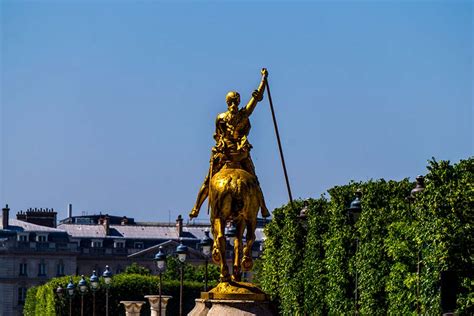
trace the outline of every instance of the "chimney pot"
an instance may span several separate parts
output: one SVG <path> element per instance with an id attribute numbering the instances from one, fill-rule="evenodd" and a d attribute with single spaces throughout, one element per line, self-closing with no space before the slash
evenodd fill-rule
<path id="1" fill-rule="evenodd" d="M 2 229 L 4 229 L 8 228 L 9 220 L 9 212 L 10 210 L 7 203 L 5 207 L 5 208 L 2 209 Z"/>
<path id="2" fill-rule="evenodd" d="M 127 225 L 128 223 L 128 218 L 125 216 L 124 215 L 121 221 L 121 225 Z"/>
<path id="3" fill-rule="evenodd" d="M 176 225 L 178 237 L 182 237 L 183 229 L 183 219 L 181 215 L 180 214 L 176 220 Z"/>
<path id="4" fill-rule="evenodd" d="M 110 225 L 109 218 L 107 215 L 103 220 L 103 225 L 105 229 L 106 236 L 109 236 L 110 232 Z"/>

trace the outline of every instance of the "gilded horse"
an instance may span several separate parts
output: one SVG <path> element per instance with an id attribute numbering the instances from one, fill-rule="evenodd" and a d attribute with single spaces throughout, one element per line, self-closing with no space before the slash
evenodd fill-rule
<path id="1" fill-rule="evenodd" d="M 239 163 L 227 162 L 225 166 L 211 178 L 209 194 L 211 211 L 210 217 L 214 242 L 212 256 L 215 263 L 220 265 L 220 279 L 222 282 L 235 281 L 241 281 L 242 271 L 248 271 L 253 267 L 252 252 L 252 246 L 255 240 L 255 232 L 257 220 L 257 216 L 261 203 L 259 187 L 256 177 L 242 168 Z M 225 227 L 228 222 L 234 222 L 237 231 L 234 243 L 233 273 L 230 277 L 228 266 L 225 258 L 226 248 Z M 246 237 L 245 246 L 243 243 L 243 236 L 246 229 Z"/>

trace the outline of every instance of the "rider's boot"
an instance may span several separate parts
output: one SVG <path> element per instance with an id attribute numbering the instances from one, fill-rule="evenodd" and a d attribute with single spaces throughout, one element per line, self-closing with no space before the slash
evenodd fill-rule
<path id="1" fill-rule="evenodd" d="M 195 218 L 199 215 L 199 211 L 201 207 L 205 200 L 208 196 L 209 189 L 208 186 L 209 177 L 207 176 L 205 180 L 198 193 L 198 194 L 195 205 L 189 214 L 190 219 L 191 218 Z"/>

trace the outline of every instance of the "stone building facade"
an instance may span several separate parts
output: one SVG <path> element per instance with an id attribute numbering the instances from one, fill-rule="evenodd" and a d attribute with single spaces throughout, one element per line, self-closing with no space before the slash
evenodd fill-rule
<path id="1" fill-rule="evenodd" d="M 71 274 L 75 273 L 77 261 L 76 259 L 79 252 L 77 245 L 69 241 L 69 237 L 66 231 L 51 227 L 38 225 L 15 219 L 10 219 L 8 205 L 2 211 L 2 225 L 0 232 L 0 315 L 21 315 L 28 287 L 41 284 L 53 277 Z"/>
<path id="2" fill-rule="evenodd" d="M 70 208 L 68 218 L 61 220 L 56 227 L 56 211 L 47 209 L 30 209 L 25 212 L 21 211 L 17 213 L 17 219 L 10 219 L 9 209 L 7 205 L 2 211 L 2 224 L 0 231 L 0 316 L 21 315 L 27 289 L 46 282 L 53 277 L 67 275 L 81 275 L 90 276 L 94 269 L 100 276 L 107 264 L 114 274 L 120 273 L 129 265 L 134 262 L 155 272 L 153 257 L 161 244 L 168 254 L 172 254 L 181 240 L 189 249 L 188 261 L 192 264 L 202 264 L 204 260 L 199 248 L 199 244 L 210 225 L 184 225 L 180 215 L 175 224 L 163 223 L 139 223 L 132 218 L 104 215 L 95 215 L 73 216 Z M 256 231 L 256 240 L 253 251 L 254 258 L 258 256 L 261 243 L 263 239 L 263 229 L 261 224 Z"/>

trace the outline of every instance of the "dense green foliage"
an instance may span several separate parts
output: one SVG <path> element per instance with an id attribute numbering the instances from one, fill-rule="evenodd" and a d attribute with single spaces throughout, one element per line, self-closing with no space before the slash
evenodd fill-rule
<path id="1" fill-rule="evenodd" d="M 205 278 L 205 264 L 197 266 L 185 263 L 183 269 L 183 279 L 187 281 L 203 282 Z M 163 276 L 163 280 L 179 280 L 180 276 L 179 267 L 181 264 L 176 257 L 167 257 L 167 268 Z M 219 278 L 220 274 L 218 266 L 210 262 L 208 265 L 208 279 L 211 285 L 216 285 Z"/>
<path id="2" fill-rule="evenodd" d="M 329 190 L 330 199 L 323 197 L 309 200 L 308 220 L 306 224 L 296 217 L 303 205 L 300 200 L 275 210 L 273 214 L 273 219 L 266 227 L 265 249 L 257 278 L 266 292 L 279 304 L 281 315 L 337 315 L 350 314 L 355 311 L 355 279 L 357 275 L 358 311 L 363 315 L 375 315 L 388 314 L 405 315 L 416 314 L 418 309 L 421 314 L 434 315 L 441 313 L 440 288 L 440 276 L 442 271 L 456 271 L 459 282 L 457 301 L 457 311 L 461 316 L 474 313 L 474 282 L 465 271 L 472 271 L 474 243 L 474 159 L 470 158 L 453 165 L 445 161 L 437 162 L 433 159 L 429 164 L 425 190 L 417 194 L 414 200 L 406 199 L 415 184 L 406 179 L 399 181 L 380 180 L 335 187 Z M 346 212 L 357 188 L 363 191 L 361 216 L 355 225 L 350 224 Z"/>
<path id="3" fill-rule="evenodd" d="M 138 263 L 134 262 L 133 263 L 125 268 L 124 273 L 127 274 L 136 274 L 147 275 L 151 275 L 151 271 L 147 268 L 139 265 Z"/>
<path id="4" fill-rule="evenodd" d="M 125 315 L 124 307 L 119 302 L 123 300 L 135 300 L 147 302 L 142 308 L 142 315 L 149 314 L 149 305 L 145 295 L 157 295 L 159 291 L 159 280 L 157 276 L 151 276 L 149 270 L 136 264 L 132 264 L 121 274 L 114 276 L 109 291 L 109 315 Z M 65 292 L 62 297 L 58 297 L 55 292 L 59 284 L 64 290 L 69 282 L 69 277 L 62 277 L 53 279 L 41 286 L 33 287 L 28 290 L 24 309 L 24 315 L 69 315 L 69 298 Z M 184 273 L 183 306 L 183 311 L 186 315 L 195 306 L 195 299 L 200 297 L 200 292 L 203 291 L 204 267 L 197 267 L 186 264 L 184 268 Z M 162 294 L 174 297 L 168 302 L 167 315 L 177 315 L 179 308 L 179 274 L 167 273 L 163 278 Z M 96 299 L 96 315 L 105 315 L 105 285 L 101 278 L 99 290 L 95 293 Z M 93 294 L 89 290 L 84 296 L 84 315 L 92 315 L 93 301 Z M 73 314 L 80 315 L 81 297 L 76 287 L 76 292 L 72 300 Z M 168 271 L 178 270 L 177 263 L 174 258 L 168 258 Z M 216 280 L 218 276 L 217 268 L 210 263 L 209 268 L 212 280 Z M 76 276 L 72 278 L 76 286 L 81 277 Z M 210 286 L 214 286 L 216 282 L 210 282 Z"/>

